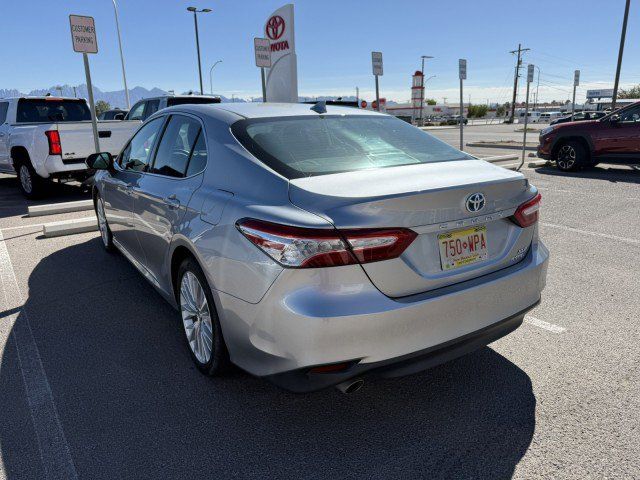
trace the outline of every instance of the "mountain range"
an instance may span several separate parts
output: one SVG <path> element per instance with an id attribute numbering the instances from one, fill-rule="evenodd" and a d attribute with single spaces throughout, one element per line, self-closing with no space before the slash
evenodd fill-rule
<path id="1" fill-rule="evenodd" d="M 73 97 L 88 98 L 87 88 L 86 84 L 71 86 L 65 84 L 42 89 L 36 89 L 29 92 L 23 92 L 17 89 L 4 89 L 0 88 L 0 98 L 6 98 L 26 96 L 43 96 L 49 93 L 53 96 Z M 126 106 L 126 99 L 124 90 L 110 91 L 104 91 L 94 85 L 93 90 L 95 103 L 101 100 L 108 103 L 112 109 L 118 107 L 124 109 Z M 138 101 L 145 98 L 165 95 L 171 93 L 156 87 L 149 89 L 139 86 L 129 89 L 130 101 L 132 106 Z M 345 96 L 341 97 L 333 96 L 324 96 L 304 97 L 300 96 L 298 101 L 327 100 L 335 100 L 339 98 L 346 101 L 356 101 L 356 96 Z M 246 99 L 236 97 L 232 99 L 223 95 L 215 94 L 221 98 L 222 103 L 231 102 L 262 102 L 262 97 L 254 97 Z M 387 101 L 388 106 L 396 102 Z M 184 94 L 190 93 L 188 92 L 181 92 Z"/>

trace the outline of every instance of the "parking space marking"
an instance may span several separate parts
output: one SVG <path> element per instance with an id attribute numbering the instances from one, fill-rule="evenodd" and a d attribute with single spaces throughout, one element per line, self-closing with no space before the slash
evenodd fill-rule
<path id="1" fill-rule="evenodd" d="M 552 193 L 563 193 L 583 195 L 587 195 L 591 197 L 598 196 L 608 198 L 614 198 L 624 200 L 636 201 L 640 201 L 640 197 L 619 197 L 615 195 L 610 195 L 602 193 L 589 191 L 571 190 L 546 187 L 538 187 L 538 189 L 542 191 L 546 191 Z"/>
<path id="2" fill-rule="evenodd" d="M 525 319 L 525 323 L 544 329 L 553 333 L 558 333 L 556 334 L 563 333 L 566 329 L 566 328 L 547 322 L 531 316 L 526 315 Z"/>
<path id="3" fill-rule="evenodd" d="M 14 311 L 2 319 L 0 341 L 8 341 L 9 336 L 13 338 L 17 350 L 19 367 L 21 371 L 27 400 L 37 440 L 43 468 L 48 479 L 77 479 L 78 477 L 58 414 L 51 389 L 31 327 L 26 311 L 23 306 L 23 301 L 3 234 L 0 228 L 0 289 L 2 293 L 0 301 L 3 305 L 2 311 Z"/>
<path id="4" fill-rule="evenodd" d="M 624 242 L 636 245 L 640 245 L 640 239 L 626 237 L 622 237 L 603 233 L 579 229 L 562 225 L 553 224 L 549 223 L 541 222 L 542 226 L 561 229 L 573 232 L 578 233 L 600 237 Z"/>

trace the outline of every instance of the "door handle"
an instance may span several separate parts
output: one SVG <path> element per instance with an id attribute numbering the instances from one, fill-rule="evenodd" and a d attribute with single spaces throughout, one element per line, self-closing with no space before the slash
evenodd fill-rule
<path id="1" fill-rule="evenodd" d="M 5 133 L 1 132 L 0 133 L 0 138 L 4 137 L 5 135 Z"/>
<path id="2" fill-rule="evenodd" d="M 180 202 L 175 193 L 170 195 L 164 198 L 165 203 L 171 208 L 178 208 L 180 204 Z"/>

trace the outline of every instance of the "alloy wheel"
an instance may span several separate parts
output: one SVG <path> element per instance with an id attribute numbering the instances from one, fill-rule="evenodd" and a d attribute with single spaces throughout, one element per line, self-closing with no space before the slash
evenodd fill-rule
<path id="1" fill-rule="evenodd" d="M 213 346 L 213 329 L 210 310 L 208 304 L 205 292 L 197 277 L 191 271 L 187 271 L 182 277 L 180 289 L 180 305 L 184 328 L 187 339 L 193 354 L 200 363 L 205 364 L 209 362 L 211 358 Z"/>
<path id="2" fill-rule="evenodd" d="M 570 145 L 563 145 L 558 153 L 556 162 L 562 170 L 568 170 L 572 168 L 575 164 L 576 160 L 576 152 L 574 148 Z"/>
<path id="3" fill-rule="evenodd" d="M 33 185 L 30 171 L 26 165 L 21 165 L 20 169 L 19 174 L 21 185 L 24 191 L 28 194 L 32 193 Z"/>

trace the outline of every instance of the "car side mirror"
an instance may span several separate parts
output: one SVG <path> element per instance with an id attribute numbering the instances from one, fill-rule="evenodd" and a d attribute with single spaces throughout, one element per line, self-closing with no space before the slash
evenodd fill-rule
<path id="1" fill-rule="evenodd" d="M 616 124 L 620 122 L 620 115 L 618 114 L 614 114 L 613 116 L 612 114 L 609 120 L 612 124 Z"/>
<path id="2" fill-rule="evenodd" d="M 85 162 L 89 169 L 100 170 L 111 170 L 113 166 L 113 156 L 108 152 L 102 152 L 100 153 L 96 153 L 90 154 L 87 158 Z"/>

